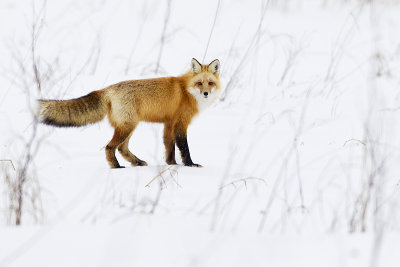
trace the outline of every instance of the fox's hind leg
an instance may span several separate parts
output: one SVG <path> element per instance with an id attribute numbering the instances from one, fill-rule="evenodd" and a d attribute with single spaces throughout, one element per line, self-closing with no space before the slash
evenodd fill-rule
<path id="1" fill-rule="evenodd" d="M 123 168 L 118 162 L 115 156 L 115 151 L 119 145 L 123 143 L 130 135 L 134 128 L 135 127 L 119 127 L 115 128 L 113 137 L 109 143 L 107 145 L 105 150 L 106 156 L 106 158 L 111 168 Z"/>
<path id="2" fill-rule="evenodd" d="M 166 160 L 167 164 L 171 165 L 175 165 L 177 164 L 175 158 L 175 137 L 174 128 L 172 123 L 165 123 L 164 126 L 164 142 L 166 153 Z"/>
<path id="3" fill-rule="evenodd" d="M 147 166 L 148 164 L 144 161 L 135 156 L 129 149 L 128 147 L 130 138 L 134 130 L 134 127 L 126 139 L 119 145 L 118 150 L 122 156 L 134 166 Z"/>

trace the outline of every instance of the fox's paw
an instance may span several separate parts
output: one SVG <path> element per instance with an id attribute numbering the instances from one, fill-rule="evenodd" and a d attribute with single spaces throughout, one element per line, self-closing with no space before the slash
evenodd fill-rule
<path id="1" fill-rule="evenodd" d="M 147 162 L 146 162 L 142 160 L 138 159 L 133 163 L 131 164 L 134 166 L 148 166 Z"/>
<path id="2" fill-rule="evenodd" d="M 165 162 L 169 165 L 177 165 L 177 162 L 174 160 L 170 160 L 172 161 L 167 161 Z"/>
<path id="3" fill-rule="evenodd" d="M 194 163 L 190 163 L 192 164 L 185 164 L 185 166 L 191 167 L 195 167 L 199 168 L 204 167 L 202 165 Z"/>
<path id="4" fill-rule="evenodd" d="M 123 166 L 117 165 L 119 166 L 114 166 L 110 168 L 116 169 L 125 168 L 125 166 Z"/>

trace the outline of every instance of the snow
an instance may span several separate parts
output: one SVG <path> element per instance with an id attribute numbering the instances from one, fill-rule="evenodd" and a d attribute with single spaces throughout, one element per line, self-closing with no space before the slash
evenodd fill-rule
<path id="1" fill-rule="evenodd" d="M 41 232 L 42 236 L 33 238 L 35 243 L 28 251 L 24 249 L 18 252 L 23 253 L 26 263 L 36 262 L 46 266 L 56 265 L 61 266 L 161 266 L 266 266 L 331 266 L 366 266 L 370 255 L 370 247 L 371 239 L 367 236 L 336 236 L 316 235 L 312 237 L 308 237 L 277 235 L 262 236 L 255 234 L 238 234 L 218 233 L 192 234 L 198 232 L 198 227 L 183 220 L 188 224 L 177 226 L 174 220 L 156 218 L 161 224 L 155 227 L 149 223 L 150 217 L 140 223 L 134 224 L 128 220 L 123 223 L 105 227 L 97 225 L 86 226 L 60 225 L 42 230 L 34 229 Z M 384 266 L 397 266 L 386 259 L 392 256 L 387 248 L 382 256 Z M 24 239 L 22 230 L 14 231 L 12 235 L 2 234 L 4 236 L 19 240 Z M 48 253 L 49 248 L 45 243 L 52 244 L 52 253 Z M 141 231 L 135 231 L 136 227 L 141 227 Z"/>
<path id="2" fill-rule="evenodd" d="M 17 1 L 5 0 L 0 3 L 0 82 L 0 159 L 10 160 L 20 171 L 29 143 L 34 157 L 30 166 L 21 226 L 13 226 L 6 175 L 17 176 L 9 160 L 0 162 L 0 266 L 331 266 L 400 266 L 400 257 L 396 249 L 400 243 L 399 182 L 400 141 L 398 137 L 400 66 L 399 6 L 396 1 L 378 1 L 368 4 L 363 1 L 270 1 L 261 25 L 260 21 L 267 1 L 206 1 L 171 0 L 171 14 L 166 21 L 167 1 L 80 1 L 74 0 L 48 1 L 42 13 L 42 1 Z M 36 137 L 32 140 L 34 103 L 37 98 L 62 99 L 74 98 L 123 80 L 182 74 L 188 70 L 193 57 L 206 64 L 218 57 L 221 63 L 222 100 L 217 101 L 195 118 L 188 131 L 188 141 L 193 161 L 205 167 L 166 166 L 162 138 L 162 125 L 141 123 L 134 132 L 130 146 L 134 154 L 148 163 L 148 167 L 132 167 L 117 154 L 118 159 L 125 169 L 110 169 L 105 159 L 104 147 L 111 138 L 113 131 L 107 120 L 87 127 L 62 129 L 39 125 Z M 32 18 L 39 18 L 40 24 L 35 56 L 42 78 L 41 91 L 37 90 L 32 66 L 31 43 Z M 212 27 L 217 7 L 218 11 L 214 30 Z M 367 201 L 365 216 L 363 216 L 363 201 Z M 209 48 L 204 56 L 211 30 Z M 178 151 L 177 162 L 181 164 Z"/>

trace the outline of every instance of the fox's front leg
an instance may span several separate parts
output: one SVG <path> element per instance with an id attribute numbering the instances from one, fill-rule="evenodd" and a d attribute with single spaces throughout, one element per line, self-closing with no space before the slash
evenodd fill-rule
<path id="1" fill-rule="evenodd" d="M 176 143 L 181 153 L 182 160 L 185 166 L 196 167 L 203 167 L 199 164 L 194 164 L 191 158 L 187 140 L 187 127 L 177 127 L 175 130 L 175 137 Z"/>
<path id="2" fill-rule="evenodd" d="M 174 128 L 172 123 L 165 123 L 164 126 L 164 143 L 166 151 L 166 161 L 168 165 L 175 165 L 177 164 L 175 158 L 175 139 Z"/>

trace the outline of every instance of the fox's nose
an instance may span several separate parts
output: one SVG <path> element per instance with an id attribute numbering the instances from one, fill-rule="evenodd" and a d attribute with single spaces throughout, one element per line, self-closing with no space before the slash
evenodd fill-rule
<path id="1" fill-rule="evenodd" d="M 204 94 L 203 92 L 204 96 L 208 96 L 208 92 L 204 92 Z"/>

